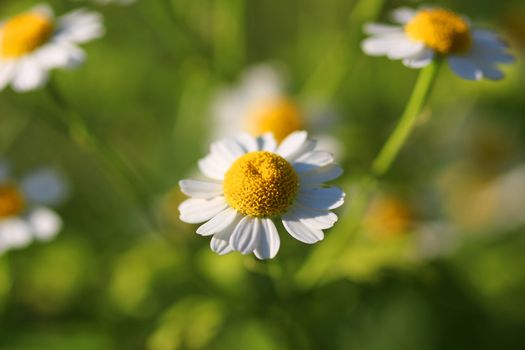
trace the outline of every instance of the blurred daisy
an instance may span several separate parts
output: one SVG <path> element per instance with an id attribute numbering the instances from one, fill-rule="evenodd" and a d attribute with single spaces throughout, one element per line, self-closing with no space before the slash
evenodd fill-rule
<path id="1" fill-rule="evenodd" d="M 255 138 L 246 134 L 216 142 L 211 145 L 211 153 L 199 161 L 200 169 L 208 179 L 206 181 L 184 180 L 180 182 L 181 191 L 191 197 L 179 206 L 181 220 L 188 223 L 196 223 L 207 222 L 197 229 L 197 233 L 204 236 L 213 236 L 211 240 L 211 249 L 218 254 L 226 254 L 232 251 L 238 251 L 244 254 L 254 253 L 258 259 L 269 259 L 275 257 L 280 247 L 280 239 L 273 219 L 279 219 L 292 237 L 304 243 L 312 244 L 324 239 L 323 229 L 331 228 L 338 218 L 331 210 L 343 205 L 345 193 L 337 187 L 323 184 L 340 176 L 342 171 L 329 153 L 315 150 L 316 142 L 307 138 L 307 133 L 302 131 L 290 134 L 278 145 L 274 137 L 269 133 Z"/>
<path id="2" fill-rule="evenodd" d="M 46 5 L 39 5 L 26 12 L 10 18 L 0 24 L 0 91 L 10 84 L 15 91 L 22 92 L 39 88 L 45 84 L 50 70 L 56 68 L 73 68 L 84 61 L 85 53 L 76 45 L 103 36 L 104 30 L 100 15 L 86 10 L 77 10 L 58 18 L 54 18 L 51 8 Z"/>
<path id="3" fill-rule="evenodd" d="M 11 249 L 22 248 L 28 245 L 34 240 L 48 241 L 55 237 L 62 227 L 62 220 L 54 211 L 46 206 L 60 204 L 65 198 L 68 191 L 64 181 L 55 170 L 45 168 L 39 169 L 23 177 L 19 182 L 12 178 L 9 166 L 6 162 L 0 162 L 0 253 Z"/>
<path id="4" fill-rule="evenodd" d="M 513 62 L 514 58 L 507 51 L 507 45 L 494 32 L 473 28 L 467 19 L 446 9 L 436 8 L 425 8 L 417 11 L 407 8 L 401 8 L 394 11 L 392 17 L 398 25 L 366 24 L 364 31 L 372 36 L 362 42 L 362 48 L 365 53 L 375 56 L 385 55 L 391 59 L 401 59 L 404 65 L 413 68 L 421 68 L 427 65 L 440 56 L 444 56 L 452 70 L 459 76 L 468 80 L 480 80 L 484 78 L 495 80 L 502 79 L 503 74 L 496 64 Z"/>
<path id="5" fill-rule="evenodd" d="M 382 238 L 397 237 L 406 234 L 411 228 L 415 220 L 415 215 L 411 207 L 408 202 L 394 196 L 378 196 L 371 204 L 364 218 L 363 224 L 366 231 L 378 238 Z"/>
<path id="6" fill-rule="evenodd" d="M 236 135 L 240 132 L 247 132 L 254 136 L 260 136 L 268 132 L 272 133 L 279 142 L 291 133 L 301 130 L 308 130 L 318 141 L 322 148 L 338 156 L 342 154 L 342 147 L 337 140 L 326 133 L 333 127 L 336 121 L 335 114 L 328 110 L 322 110 L 306 113 L 304 109 L 286 93 L 285 83 L 279 71 L 270 65 L 261 64 L 247 69 L 243 76 L 239 85 L 233 88 L 223 90 L 219 92 L 212 106 L 212 113 L 214 124 L 214 132 L 213 139 L 216 140 Z"/>

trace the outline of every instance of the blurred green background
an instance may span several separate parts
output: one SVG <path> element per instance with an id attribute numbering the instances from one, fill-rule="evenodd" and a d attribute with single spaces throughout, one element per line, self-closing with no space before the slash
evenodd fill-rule
<path id="1" fill-rule="evenodd" d="M 104 14 L 107 36 L 86 45 L 87 63 L 75 71 L 54 71 L 53 78 L 69 102 L 81 111 L 96 134 L 138 169 L 163 228 L 154 231 L 148 228 L 126 190 L 92 158 L 70 142 L 57 116 L 61 113 L 43 90 L 19 95 L 8 89 L 0 93 L 0 155 L 11 160 L 19 173 L 40 165 L 54 165 L 68 175 L 73 191 L 70 201 L 60 209 L 66 227 L 55 241 L 0 255 L 0 350 L 37 349 L 140 349 L 159 350 L 182 349 L 523 349 L 525 345 L 525 189 L 525 98 L 525 67 L 522 60 L 525 49 L 525 6 L 522 0 L 453 0 L 436 3 L 469 16 L 476 23 L 500 31 L 510 42 L 518 63 L 505 68 L 507 78 L 500 82 L 465 82 L 443 67 L 424 118 L 380 188 L 358 230 L 343 220 L 316 246 L 306 246 L 282 233 L 281 250 L 274 261 L 264 262 L 235 253 L 222 257 L 210 252 L 208 239 L 195 235 L 195 227 L 178 222 L 177 204 L 184 198 L 175 187 L 178 181 L 196 172 L 196 160 L 205 154 L 210 134 L 210 105 L 215 93 L 222 87 L 236 82 L 246 67 L 263 62 L 278 62 L 288 68 L 290 96 L 303 103 L 325 104 L 340 114 L 335 132 L 345 147 L 343 186 L 351 203 L 356 186 L 393 127 L 409 95 L 418 72 L 386 59 L 366 57 L 359 49 L 362 22 L 375 19 L 386 21 L 390 10 L 403 5 L 420 6 L 417 1 L 345 0 L 140 0 L 131 6 L 99 5 L 85 1 L 49 0 L 58 15 L 83 5 Z M 37 4 L 27 0 L 0 1 L 0 18 L 6 18 Z"/>

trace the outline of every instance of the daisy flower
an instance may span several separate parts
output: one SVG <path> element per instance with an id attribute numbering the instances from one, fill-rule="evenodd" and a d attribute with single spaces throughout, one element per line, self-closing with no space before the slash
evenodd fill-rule
<path id="1" fill-rule="evenodd" d="M 24 13 L 19 14 L 4 21 L 0 25 L 0 91 L 10 84 L 15 91 L 22 92 L 37 89 L 46 83 L 50 70 L 56 68 L 73 68 L 84 61 L 85 53 L 76 45 L 102 36 L 104 31 L 100 15 L 86 10 L 77 10 L 58 18 L 54 18 L 51 8 L 46 5 L 39 5 Z"/>
<path id="2" fill-rule="evenodd" d="M 401 8 L 393 11 L 392 18 L 398 25 L 368 24 L 364 27 L 365 33 L 372 36 L 363 41 L 362 48 L 365 53 L 374 56 L 386 55 L 389 59 L 401 59 L 405 66 L 413 68 L 421 68 L 429 64 L 438 57 L 444 57 L 452 70 L 459 76 L 468 80 L 480 80 L 484 78 L 494 80 L 503 79 L 503 74 L 496 64 L 513 62 L 514 58 L 507 51 L 507 44 L 491 31 L 473 28 L 467 19 L 451 11 L 440 8 L 425 8 L 416 11 L 408 8 Z"/>
<path id="3" fill-rule="evenodd" d="M 224 89 L 218 93 L 212 106 L 212 117 L 214 124 L 213 140 L 234 136 L 241 132 L 246 132 L 254 136 L 259 136 L 270 131 L 279 142 L 291 133 L 301 130 L 315 131 L 314 136 L 322 147 L 337 156 L 341 155 L 343 148 L 335 138 L 326 134 L 336 122 L 336 115 L 330 110 L 311 110 L 297 103 L 286 91 L 286 84 L 282 73 L 272 65 L 260 64 L 246 70 L 237 86 Z"/>
<path id="4" fill-rule="evenodd" d="M 62 227 L 62 219 L 48 206 L 56 205 L 63 201 L 67 195 L 67 187 L 64 181 L 56 171 L 48 168 L 42 168 L 23 176 L 19 182 L 12 178 L 9 166 L 6 162 L 0 162 L 0 252 L 27 246 L 34 240 L 47 241 L 53 239 Z"/>
<path id="5" fill-rule="evenodd" d="M 181 220 L 188 223 L 205 223 L 197 229 L 197 233 L 204 236 L 212 236 L 210 249 L 221 255 L 236 251 L 246 254 L 253 253 L 260 259 L 269 259 L 275 257 L 280 247 L 280 238 L 273 220 L 280 220 L 289 234 L 299 241 L 310 244 L 316 243 L 324 238 L 323 230 L 330 228 L 336 223 L 338 217 L 330 211 L 340 206 L 344 203 L 344 192 L 338 187 L 324 185 L 324 182 L 332 180 L 340 176 L 342 171 L 328 152 L 316 151 L 316 141 L 307 138 L 307 132 L 299 131 L 289 135 L 279 145 L 270 132 L 256 138 L 245 133 L 235 138 L 224 139 L 211 145 L 211 153 L 199 161 L 199 168 L 207 178 L 205 181 L 189 180 L 182 180 L 179 184 L 183 193 L 191 197 L 179 206 Z"/>

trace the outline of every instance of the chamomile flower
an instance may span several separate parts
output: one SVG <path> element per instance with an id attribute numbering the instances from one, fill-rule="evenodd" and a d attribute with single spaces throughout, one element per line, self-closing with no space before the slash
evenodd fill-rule
<path id="1" fill-rule="evenodd" d="M 9 165 L 5 162 L 0 162 L 0 253 L 11 249 L 22 248 L 30 244 L 33 240 L 48 241 L 54 238 L 62 228 L 62 221 L 58 214 L 46 206 L 53 206 L 61 203 L 67 195 L 67 187 L 64 181 L 56 171 L 48 168 L 42 168 L 23 176 L 19 182 L 12 177 Z"/>
<path id="2" fill-rule="evenodd" d="M 211 144 L 211 153 L 199 161 L 199 168 L 208 179 L 204 181 L 184 180 L 180 182 L 181 191 L 191 197 L 179 206 L 181 220 L 188 223 L 205 223 L 197 229 L 197 233 L 204 236 L 212 236 L 210 249 L 221 255 L 236 251 L 246 254 L 254 253 L 258 259 L 269 259 L 275 257 L 280 247 L 280 238 L 273 220 L 280 220 L 289 234 L 299 241 L 310 244 L 316 243 L 324 238 L 323 230 L 330 228 L 336 223 L 337 217 L 331 210 L 343 205 L 345 193 L 337 187 L 323 184 L 340 176 L 342 171 L 329 153 L 315 150 L 317 142 L 307 138 L 307 132 L 299 131 L 289 135 L 279 145 L 270 133 L 255 137 L 245 133 L 235 138 L 229 138 Z"/>
<path id="3" fill-rule="evenodd" d="M 329 110 L 316 108 L 312 109 L 301 105 L 286 92 L 286 84 L 282 72 L 275 67 L 265 64 L 261 64 L 248 68 L 237 86 L 219 91 L 212 106 L 212 116 L 214 127 L 213 139 L 216 140 L 237 135 L 240 132 L 246 132 L 254 136 L 259 136 L 268 132 L 272 132 L 277 141 L 281 141 L 291 133 L 301 130 L 308 130 L 317 139 L 322 148 L 328 150 L 337 157 L 341 155 L 343 148 L 337 139 L 326 134 L 336 123 L 336 114 Z"/>
<path id="4" fill-rule="evenodd" d="M 413 68 L 421 68 L 429 64 L 438 57 L 444 57 L 452 70 L 459 76 L 468 80 L 480 80 L 484 78 L 494 80 L 503 79 L 503 74 L 497 65 L 501 63 L 510 63 L 515 60 L 507 51 L 507 44 L 491 31 L 474 28 L 467 19 L 451 11 L 440 8 L 425 8 L 416 11 L 408 8 L 401 8 L 393 11 L 392 18 L 398 25 L 369 24 L 365 25 L 365 32 L 372 36 L 363 41 L 362 48 L 365 53 L 374 56 L 386 55 L 389 59 L 401 59 L 405 66 Z"/>
<path id="5" fill-rule="evenodd" d="M 85 58 L 85 53 L 76 45 L 102 36 L 104 31 L 100 15 L 84 10 L 77 10 L 55 19 L 51 9 L 48 5 L 39 5 L 26 12 L 19 14 L 4 21 L 0 25 L 0 91 L 10 84 L 15 91 L 22 92 L 37 89 L 46 83 L 50 70 L 56 68 L 72 68 L 82 63 Z"/>

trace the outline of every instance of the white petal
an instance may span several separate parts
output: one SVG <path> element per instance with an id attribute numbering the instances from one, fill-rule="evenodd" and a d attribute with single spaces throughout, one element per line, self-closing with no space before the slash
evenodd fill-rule
<path id="1" fill-rule="evenodd" d="M 285 228 L 290 235 L 296 239 L 304 243 L 311 244 L 315 243 L 323 239 L 324 237 L 322 230 L 319 230 L 312 227 L 309 227 L 302 223 L 299 218 L 291 213 L 286 213 L 283 217 L 282 221 Z"/>
<path id="2" fill-rule="evenodd" d="M 102 18 L 100 14 L 81 9 L 72 12 L 59 18 L 58 23 L 58 29 L 56 34 L 53 39 L 57 41 L 64 41 L 76 43 L 83 43 L 102 36 L 105 31 L 102 22 Z"/>
<path id="3" fill-rule="evenodd" d="M 333 163 L 326 166 L 318 168 L 310 172 L 304 173 L 299 173 L 300 181 L 301 185 L 308 186 L 314 184 L 319 184 L 335 179 L 340 176 L 343 172 L 342 168 L 338 165 Z"/>
<path id="4" fill-rule="evenodd" d="M 280 246 L 280 238 L 277 229 L 275 225 L 271 219 L 261 219 L 262 225 L 262 230 L 259 236 L 259 243 L 257 247 L 254 252 L 257 258 L 261 259 L 261 260 L 274 258 L 279 250 Z"/>
<path id="5" fill-rule="evenodd" d="M 450 56 L 446 59 L 451 69 L 459 76 L 467 80 L 481 80 L 483 76 L 481 71 L 474 62 L 469 59 L 465 57 L 455 56 Z"/>
<path id="6" fill-rule="evenodd" d="M 344 202 L 345 194 L 339 187 L 333 186 L 332 187 L 322 188 L 310 188 L 300 191 L 297 201 L 303 206 L 307 208 L 311 208 L 321 210 L 327 210 L 334 209 L 340 207 Z"/>
<path id="7" fill-rule="evenodd" d="M 276 151 L 276 153 L 280 155 L 284 158 L 291 162 L 314 150 L 316 146 L 316 141 L 307 138 L 307 133 L 304 131 L 296 131 L 285 138 L 280 145 Z"/>
<path id="8" fill-rule="evenodd" d="M 235 219 L 229 225 L 219 232 L 216 233 L 212 238 L 210 242 L 210 248 L 216 253 L 220 255 L 228 254 L 234 250 L 230 243 L 230 238 L 233 233 L 234 229 L 235 229 L 242 218 L 242 215 L 237 215 Z"/>
<path id="9" fill-rule="evenodd" d="M 220 255 L 225 255 L 230 253 L 234 251 L 228 240 L 219 239 L 213 236 L 210 242 L 210 247 L 212 251 Z"/>
<path id="10" fill-rule="evenodd" d="M 298 217 L 301 222 L 307 226 L 319 230 L 329 229 L 336 223 L 338 219 L 337 215 L 329 211 L 312 209 L 313 208 L 307 208 L 296 204 L 291 211 L 294 216 Z"/>
<path id="11" fill-rule="evenodd" d="M 364 52 L 369 55 L 374 56 L 378 56 L 387 55 L 390 51 L 395 50 L 406 43 L 408 39 L 404 33 L 389 33 L 387 34 L 376 35 L 366 39 L 361 43 L 361 47 Z"/>
<path id="12" fill-rule="evenodd" d="M 75 68 L 85 61 L 85 53 L 79 48 L 67 43 L 50 43 L 38 50 L 35 54 L 36 58 L 44 68 L 58 68 L 56 67 Z"/>
<path id="13" fill-rule="evenodd" d="M 407 58 L 416 55 L 418 55 L 425 51 L 425 47 L 424 43 L 412 40 L 406 37 L 405 40 L 399 40 L 396 46 L 389 49 L 387 53 L 387 57 L 394 60 Z"/>
<path id="14" fill-rule="evenodd" d="M 240 145 L 241 144 L 244 149 L 246 154 L 247 153 L 254 152 L 259 150 L 259 146 L 257 142 L 256 138 L 246 133 L 240 133 L 236 138 Z"/>
<path id="15" fill-rule="evenodd" d="M 14 76 L 12 82 L 12 86 L 15 91 L 20 92 L 25 92 L 39 88 L 47 82 L 48 78 L 48 70 L 41 66 L 39 62 L 34 59 L 30 57 L 25 57 L 18 62 Z"/>
<path id="16" fill-rule="evenodd" d="M 16 71 L 16 62 L 12 60 L 6 61 L 1 61 L 0 59 L 0 90 L 2 90 L 10 83 L 13 78 Z"/>
<path id="17" fill-rule="evenodd" d="M 25 247 L 30 244 L 32 240 L 32 236 L 30 226 L 23 220 L 19 218 L 13 218 L 7 219 L 0 220 L 0 245 L 3 250 L 14 248 L 20 248 Z"/>
<path id="18" fill-rule="evenodd" d="M 402 7 L 392 11 L 391 16 L 392 20 L 397 23 L 404 24 L 408 22 L 416 15 L 417 11 L 407 7 Z"/>
<path id="19" fill-rule="evenodd" d="M 228 138 L 220 141 L 214 142 L 211 146 L 211 152 L 216 158 L 220 158 L 229 166 L 240 157 L 246 153 L 242 146 L 238 142 L 233 139 L 228 139 Z"/>
<path id="20" fill-rule="evenodd" d="M 225 161 L 219 157 L 213 154 L 211 154 L 200 160 L 199 159 L 198 164 L 199 168 L 203 174 L 209 178 L 216 180 L 223 180 L 225 174 L 229 168 L 229 164 Z"/>
<path id="21" fill-rule="evenodd" d="M 210 182 L 193 180 L 181 180 L 179 183 L 182 192 L 187 195 L 191 197 L 198 198 L 210 198 L 222 195 L 223 191 L 223 184 Z"/>
<path id="22" fill-rule="evenodd" d="M 258 139 L 256 139 L 258 146 L 258 150 L 272 152 L 274 152 L 277 147 L 277 142 L 274 137 L 272 133 L 266 133 L 256 138 Z"/>
<path id="23" fill-rule="evenodd" d="M 58 234 L 62 227 L 62 221 L 60 217 L 53 211 L 49 209 L 44 207 L 34 209 L 29 215 L 28 218 L 28 222 L 34 235 L 38 239 L 46 241 L 50 240 Z"/>
<path id="24" fill-rule="evenodd" d="M 395 33 L 399 33 L 403 32 L 403 28 L 401 26 L 397 25 L 390 25 L 374 23 L 368 23 L 364 26 L 363 30 L 365 34 L 370 35 L 380 34 Z"/>
<path id="25" fill-rule="evenodd" d="M 185 201 L 179 205 L 180 216 L 180 220 L 181 220 L 187 223 L 199 223 L 204 222 L 212 218 L 227 207 L 227 204 L 224 197 L 220 196 L 210 200 L 204 199 L 189 199 Z"/>
<path id="26" fill-rule="evenodd" d="M 52 168 L 41 168 L 23 177 L 21 181 L 21 188 L 26 199 L 33 204 L 56 205 L 64 201 L 70 191 L 65 180 L 62 175 Z"/>
<path id="27" fill-rule="evenodd" d="M 247 254 L 252 253 L 257 246 L 259 240 L 259 236 L 262 229 L 261 226 L 262 225 L 260 219 L 247 216 L 243 217 L 235 228 L 230 238 L 230 245 L 236 250 L 243 254 Z"/>
<path id="28" fill-rule="evenodd" d="M 408 67 L 411 68 L 415 68 L 417 69 L 425 67 L 433 61 L 435 54 L 433 50 L 428 48 L 426 48 L 411 56 L 404 59 L 403 60 L 403 64 Z"/>
<path id="29" fill-rule="evenodd" d="M 334 158 L 332 154 L 328 152 L 320 151 L 313 151 L 302 156 L 296 160 L 293 164 L 294 169 L 299 173 L 311 171 L 319 167 L 325 166 L 329 164 L 334 162 Z"/>
<path id="30" fill-rule="evenodd" d="M 46 17 L 47 18 L 52 19 L 54 16 L 53 10 L 52 9 L 48 4 L 42 3 L 35 6 L 31 9 L 31 12 L 35 12 Z"/>
<path id="31" fill-rule="evenodd" d="M 210 220 L 201 226 L 197 229 L 196 233 L 203 236 L 213 235 L 223 230 L 228 227 L 231 223 L 235 221 L 239 215 L 235 209 L 230 208 L 226 208 L 226 209 L 219 213 Z"/>

